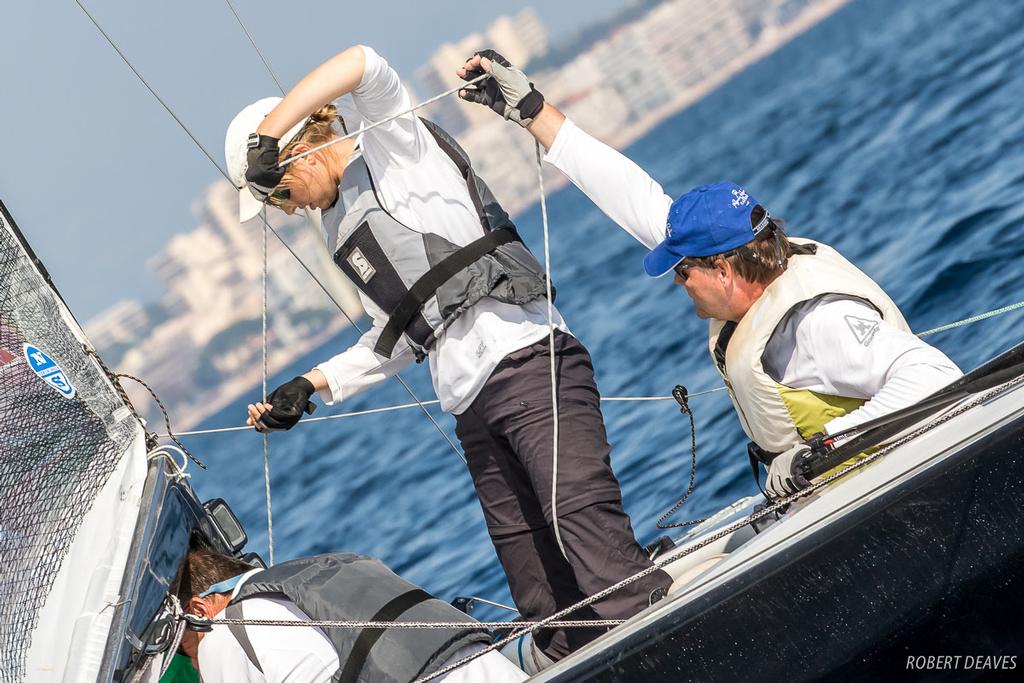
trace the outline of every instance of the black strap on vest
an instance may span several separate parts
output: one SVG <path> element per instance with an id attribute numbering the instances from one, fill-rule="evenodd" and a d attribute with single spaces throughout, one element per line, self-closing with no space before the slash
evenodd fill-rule
<path id="1" fill-rule="evenodd" d="M 793 242 L 789 242 L 792 255 L 815 255 L 817 252 L 817 244 L 798 244 Z"/>
<path id="2" fill-rule="evenodd" d="M 510 227 L 494 230 L 463 247 L 440 262 L 425 273 L 416 281 L 396 306 L 389 314 L 389 319 L 374 348 L 374 352 L 390 359 L 395 346 L 414 317 L 430 297 L 434 295 L 437 289 L 459 272 L 503 244 L 519 240 L 519 236 L 515 228 Z"/>
<path id="3" fill-rule="evenodd" d="M 728 321 L 723 326 L 717 338 L 713 353 L 715 361 L 720 371 L 724 372 L 726 367 L 726 353 L 729 342 L 738 324 L 733 321 Z"/>
<path id="4" fill-rule="evenodd" d="M 248 635 L 244 625 L 238 624 L 229 624 L 228 628 L 239 644 L 253 666 L 263 674 L 263 670 Z M 244 619 L 240 604 L 235 603 L 228 606 L 225 611 L 225 617 L 229 619 Z"/>
<path id="5" fill-rule="evenodd" d="M 356 683 L 372 648 L 384 633 L 386 629 L 364 629 L 360 633 L 353 646 L 339 678 L 338 683 Z M 374 614 L 370 621 L 394 621 L 412 607 L 433 598 L 430 594 L 420 589 L 414 589 L 400 595 L 388 602 Z"/>

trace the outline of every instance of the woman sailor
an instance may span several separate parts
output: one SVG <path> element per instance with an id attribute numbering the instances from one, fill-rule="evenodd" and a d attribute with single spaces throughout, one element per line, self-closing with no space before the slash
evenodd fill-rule
<path id="1" fill-rule="evenodd" d="M 240 191 L 240 219 L 256 217 L 264 202 L 290 213 L 300 209 L 321 209 L 328 247 L 337 264 L 355 285 L 374 325 L 353 346 L 278 388 L 263 401 L 248 406 L 248 423 L 258 429 L 287 429 L 296 424 L 314 391 L 329 405 L 344 400 L 426 357 L 442 408 L 456 415 L 456 427 L 496 551 L 507 575 L 515 603 L 525 619 L 541 618 L 651 566 L 623 510 L 619 485 L 613 471 L 589 354 L 554 311 L 556 363 L 560 425 L 556 520 L 565 555 L 557 544 L 552 515 L 553 427 L 545 274 L 458 144 L 437 126 L 406 113 L 351 139 L 316 150 L 281 167 L 279 163 L 342 136 L 333 101 L 349 93 L 363 123 L 383 121 L 410 109 L 411 102 L 396 73 L 373 49 L 355 45 L 310 72 L 284 99 L 266 98 L 246 107 L 230 124 L 225 141 L 229 170 Z M 626 618 L 646 607 L 671 584 L 670 576 L 659 570 L 579 612 L 577 618 Z M 600 634 L 601 629 L 541 632 L 536 643 L 549 658 L 557 660 Z M 530 111 L 516 117 L 527 125 Z"/>

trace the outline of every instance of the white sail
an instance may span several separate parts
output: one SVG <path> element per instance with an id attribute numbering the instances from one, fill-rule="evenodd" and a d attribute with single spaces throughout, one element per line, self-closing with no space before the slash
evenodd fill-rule
<path id="1" fill-rule="evenodd" d="M 62 681 L 95 680 L 100 669 L 137 521 L 146 470 L 144 433 L 93 356 L 87 352 L 89 343 L 5 209 L 0 202 L 0 681 Z"/>

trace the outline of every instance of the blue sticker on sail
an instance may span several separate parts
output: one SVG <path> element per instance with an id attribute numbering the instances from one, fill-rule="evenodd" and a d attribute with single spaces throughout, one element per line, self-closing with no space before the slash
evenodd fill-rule
<path id="1" fill-rule="evenodd" d="M 70 399 L 75 396 L 75 389 L 64 372 L 50 356 L 33 345 L 24 344 L 24 353 L 29 366 L 36 375 L 66 398 Z"/>

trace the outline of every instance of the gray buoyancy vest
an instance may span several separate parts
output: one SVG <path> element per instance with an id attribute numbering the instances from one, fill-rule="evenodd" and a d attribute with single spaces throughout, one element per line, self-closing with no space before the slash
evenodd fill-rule
<path id="1" fill-rule="evenodd" d="M 524 304 L 546 296 L 545 271 L 520 239 L 511 220 L 473 169 L 468 156 L 454 139 L 430 121 L 420 120 L 463 175 L 483 230 L 482 237 L 467 245 L 457 245 L 435 233 L 415 231 L 397 220 L 383 207 L 374 181 L 363 158 L 356 159 L 345 169 L 337 205 L 323 215 L 324 228 L 337 265 L 360 291 L 390 316 L 373 351 L 390 358 L 397 342 L 405 334 L 419 361 L 423 359 L 442 332 L 462 313 L 485 296 L 509 304 Z"/>
<path id="2" fill-rule="evenodd" d="M 466 622 L 470 629 L 376 629 L 328 628 L 324 630 L 338 656 L 339 668 L 331 680 L 341 683 L 406 683 L 440 669 L 459 648 L 475 643 L 488 643 L 486 631 L 471 628 L 475 620 L 396 575 L 377 559 L 349 553 L 332 553 L 280 563 L 251 576 L 232 600 L 225 612 L 227 618 L 241 618 L 240 602 L 254 597 L 286 598 L 313 620 Z M 230 629 L 255 666 L 262 671 L 258 656 L 253 650 L 244 628 L 236 625 Z"/>

